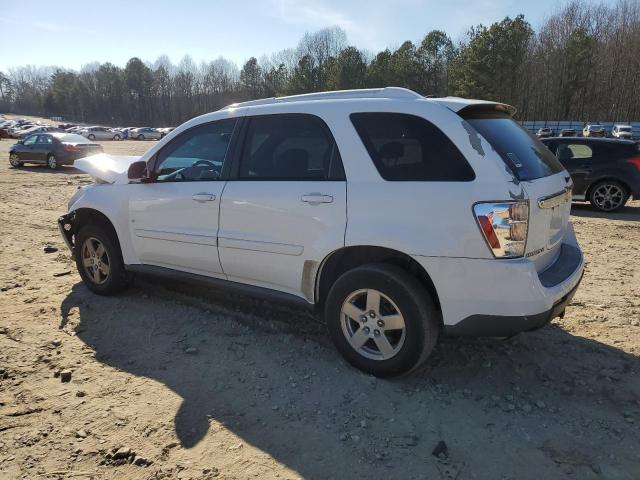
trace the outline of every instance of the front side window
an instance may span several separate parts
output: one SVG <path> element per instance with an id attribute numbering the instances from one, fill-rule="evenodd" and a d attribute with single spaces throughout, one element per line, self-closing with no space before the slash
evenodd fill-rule
<path id="1" fill-rule="evenodd" d="M 337 147 L 325 124 L 316 116 L 304 114 L 281 114 L 250 117 L 240 163 L 239 178 L 249 180 L 316 180 L 339 179 L 341 167 L 341 161 Z"/>
<path id="2" fill-rule="evenodd" d="M 177 137 L 159 152 L 155 170 L 156 181 L 161 182 L 194 181 L 208 181 L 220 179 L 221 174 L 231 137 L 236 123 L 236 119 L 227 119 L 202 125 L 189 130 Z"/>
<path id="3" fill-rule="evenodd" d="M 37 143 L 42 144 L 52 144 L 53 142 L 53 140 L 51 136 L 47 135 L 39 135 L 37 142 Z"/>
<path id="4" fill-rule="evenodd" d="M 382 178 L 389 181 L 472 181 L 475 177 L 475 173 L 462 154 L 449 138 L 436 126 L 424 118 L 408 114 L 375 112 L 377 113 L 356 113 L 349 115 L 356 130 Z"/>
<path id="5" fill-rule="evenodd" d="M 38 137 L 37 135 L 31 135 L 24 140 L 23 144 L 27 146 L 35 144 Z"/>

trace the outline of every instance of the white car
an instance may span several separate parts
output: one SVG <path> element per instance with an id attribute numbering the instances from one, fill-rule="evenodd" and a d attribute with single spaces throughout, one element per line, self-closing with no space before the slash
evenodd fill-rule
<path id="1" fill-rule="evenodd" d="M 69 201 L 67 214 L 58 220 L 65 243 L 73 250 L 79 272 L 89 289 L 100 295 L 112 295 L 128 286 L 134 272 L 148 272 L 298 301 L 323 315 L 336 348 L 357 368 L 378 376 L 391 376 L 414 370 L 429 356 L 440 335 L 507 336 L 540 327 L 565 311 L 582 277 L 584 260 L 569 219 L 572 179 L 550 151 L 511 118 L 514 108 L 495 102 L 454 98 L 427 99 L 407 89 L 387 88 L 309 94 L 241 103 L 192 119 L 174 130 L 139 158 L 98 155 L 76 161 L 74 166 L 99 179 L 96 184 L 81 187 Z"/>
<path id="2" fill-rule="evenodd" d="M 612 137 L 616 138 L 625 139 L 631 140 L 633 138 L 632 127 L 631 125 L 614 125 L 614 126 L 611 132 Z"/>
<path id="3" fill-rule="evenodd" d="M 129 131 L 129 139 L 144 140 L 153 139 L 158 140 L 166 136 L 158 130 L 150 127 L 143 127 L 139 128 L 136 128 Z"/>
<path id="4" fill-rule="evenodd" d="M 122 136 L 120 132 L 113 131 L 109 128 L 98 126 L 93 126 L 91 127 L 84 127 L 80 129 L 73 132 L 81 135 L 93 141 L 96 140 L 121 140 Z"/>

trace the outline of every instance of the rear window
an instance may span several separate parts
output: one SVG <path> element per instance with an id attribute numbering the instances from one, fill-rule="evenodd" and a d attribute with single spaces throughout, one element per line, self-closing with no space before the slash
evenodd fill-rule
<path id="1" fill-rule="evenodd" d="M 532 180 L 556 174 L 564 170 L 562 165 L 543 143 L 514 121 L 511 117 L 495 114 L 484 114 L 480 112 L 472 112 L 466 115 L 461 111 L 462 116 L 490 143 L 517 178 L 522 181 Z"/>
<path id="2" fill-rule="evenodd" d="M 60 137 L 59 138 L 61 142 L 70 143 L 77 143 L 75 144 L 84 143 L 93 143 L 81 135 L 73 134 L 68 134 Z"/>
<path id="3" fill-rule="evenodd" d="M 437 127 L 423 118 L 414 115 L 395 113 L 379 113 L 355 113 L 350 115 L 351 120 L 369 154 L 382 178 L 389 181 L 472 181 L 475 177 L 475 173 L 462 154 L 448 137 Z"/>

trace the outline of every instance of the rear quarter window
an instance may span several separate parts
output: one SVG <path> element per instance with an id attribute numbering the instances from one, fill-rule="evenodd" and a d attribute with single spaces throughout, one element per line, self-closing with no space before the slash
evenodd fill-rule
<path id="1" fill-rule="evenodd" d="M 350 118 L 381 177 L 388 181 L 471 181 L 475 179 L 475 173 L 463 155 L 453 143 L 438 127 L 421 117 L 407 114 L 374 112 L 375 113 L 352 113 Z"/>
<path id="2" fill-rule="evenodd" d="M 500 113 L 476 111 L 460 112 L 461 116 L 492 145 L 504 162 L 517 178 L 522 181 L 534 180 L 561 172 L 565 169 L 549 149 L 538 139 L 517 123 L 509 116 Z"/>

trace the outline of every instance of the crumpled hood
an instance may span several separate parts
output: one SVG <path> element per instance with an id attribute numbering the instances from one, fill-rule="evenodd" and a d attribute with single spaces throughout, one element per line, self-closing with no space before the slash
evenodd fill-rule
<path id="1" fill-rule="evenodd" d="M 130 164 L 140 159 L 140 156 L 116 156 L 105 154 L 99 154 L 75 160 L 74 167 L 84 172 L 101 181 L 108 183 L 128 183 L 127 172 Z"/>

